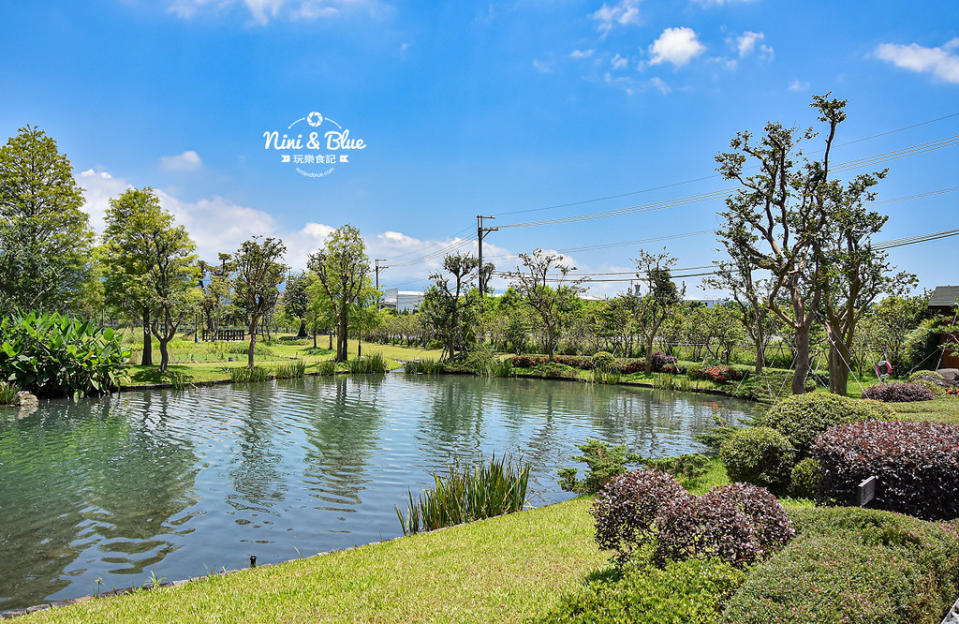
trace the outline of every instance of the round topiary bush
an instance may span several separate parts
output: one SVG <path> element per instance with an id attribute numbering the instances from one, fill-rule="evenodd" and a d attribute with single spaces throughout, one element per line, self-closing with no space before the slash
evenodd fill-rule
<path id="1" fill-rule="evenodd" d="M 933 393 L 934 397 L 946 396 L 946 392 L 945 388 L 929 378 L 921 378 L 910 383 L 913 383 L 927 388 Z"/>
<path id="2" fill-rule="evenodd" d="M 822 478 L 822 471 L 819 463 L 815 458 L 807 457 L 796 464 L 793 469 L 791 475 L 791 480 L 790 491 L 793 496 L 804 498 L 815 498 Z"/>
<path id="3" fill-rule="evenodd" d="M 599 492 L 591 510 L 595 520 L 597 542 L 602 549 L 616 551 L 619 562 L 625 562 L 636 547 L 653 541 L 657 517 L 665 504 L 683 501 L 692 497 L 670 474 L 649 470 L 640 469 L 612 478 Z"/>
<path id="4" fill-rule="evenodd" d="M 720 451 L 720 458 L 725 465 L 729 477 L 736 482 L 744 482 L 780 491 L 788 485 L 796 456 L 795 449 L 787 437 L 774 429 L 760 426 L 742 429 L 731 435 L 722 445 Z"/>
<path id="5" fill-rule="evenodd" d="M 861 420 L 888 420 L 896 418 L 896 413 L 891 407 L 875 401 L 859 400 L 828 393 L 807 393 L 800 395 L 792 395 L 780 401 L 770 408 L 760 421 L 762 425 L 774 429 L 787 437 L 795 449 L 799 458 L 807 457 L 815 439 L 831 427 Z"/>
<path id="6" fill-rule="evenodd" d="M 615 358 L 611 353 L 604 351 L 596 352 L 592 357 L 592 365 L 594 369 L 607 372 L 611 371 L 615 363 Z"/>
<path id="7" fill-rule="evenodd" d="M 915 383 L 892 382 L 894 383 L 878 384 L 868 387 L 862 393 L 865 398 L 872 399 L 884 402 L 908 402 L 932 400 L 935 398 L 934 392 L 926 386 Z"/>
<path id="8" fill-rule="evenodd" d="M 936 371 L 928 370 L 919 370 L 912 373 L 908 378 L 908 382 L 916 383 L 922 380 L 927 380 L 942 386 L 946 385 L 947 383 L 943 375 Z"/>
<path id="9" fill-rule="evenodd" d="M 822 479 L 817 498 L 821 502 L 844 505 L 855 504 L 858 484 L 871 476 L 877 478 L 876 497 L 870 506 L 913 515 L 927 520 L 959 518 L 959 426 L 929 422 L 876 422 L 864 421 L 833 428 L 822 435 L 813 446 L 812 454 L 822 466 Z"/>
<path id="10" fill-rule="evenodd" d="M 782 548 L 794 534 L 788 515 L 775 497 L 766 490 L 752 485 L 740 483 L 715 487 L 701 497 L 692 497 L 674 502 L 664 507 L 657 522 L 658 530 L 655 557 L 661 563 L 689 558 L 720 558 L 736 567 L 743 567 L 765 559 Z"/>

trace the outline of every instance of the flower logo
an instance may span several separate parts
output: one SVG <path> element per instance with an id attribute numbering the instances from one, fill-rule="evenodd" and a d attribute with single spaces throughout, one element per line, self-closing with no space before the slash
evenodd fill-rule
<path id="1" fill-rule="evenodd" d="M 307 116 L 306 120 L 309 125 L 313 127 L 319 127 L 323 122 L 323 116 L 319 112 L 313 111 Z"/>

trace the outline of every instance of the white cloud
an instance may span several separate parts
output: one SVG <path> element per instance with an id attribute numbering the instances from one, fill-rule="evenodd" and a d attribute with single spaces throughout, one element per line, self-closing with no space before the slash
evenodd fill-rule
<path id="1" fill-rule="evenodd" d="M 96 232 L 100 233 L 105 229 L 104 219 L 106 212 L 109 207 L 109 200 L 118 196 L 132 186 L 123 180 L 115 178 L 108 172 L 89 169 L 77 175 L 77 182 L 84 190 L 85 204 L 83 208 L 90 216 L 90 223 Z"/>
<path id="2" fill-rule="evenodd" d="M 704 52 L 706 48 L 698 39 L 695 31 L 688 27 L 679 27 L 677 28 L 666 28 L 657 40 L 649 46 L 649 51 L 652 56 L 649 65 L 656 65 L 667 61 L 678 68 L 684 66 L 691 60 Z"/>
<path id="3" fill-rule="evenodd" d="M 750 31 L 746 31 L 736 38 L 736 46 L 740 59 L 755 53 L 762 59 L 770 62 L 774 56 L 774 51 L 772 47 L 764 43 L 764 33 L 758 33 Z"/>
<path id="4" fill-rule="evenodd" d="M 378 13 L 379 5 L 378 0 L 170 0 L 168 6 L 170 12 L 183 19 L 191 19 L 203 11 L 222 11 L 239 6 L 245 9 L 254 23 L 264 25 L 277 18 L 284 18 L 292 20 L 314 20 L 338 17 L 350 10 L 365 10 L 370 13 Z"/>
<path id="5" fill-rule="evenodd" d="M 552 73 L 553 69 L 551 64 L 546 62 L 539 59 L 534 59 L 532 62 L 532 66 L 538 71 L 542 73 Z"/>
<path id="6" fill-rule="evenodd" d="M 160 158 L 161 167 L 167 170 L 184 172 L 189 171 L 196 171 L 202 167 L 202 160 L 196 151 L 192 150 L 188 150 L 178 155 L 172 156 L 164 156 Z"/>
<path id="7" fill-rule="evenodd" d="M 617 53 L 611 60 L 610 63 L 613 69 L 622 69 L 628 65 L 628 61 L 629 60 Z"/>
<path id="8" fill-rule="evenodd" d="M 594 49 L 579 50 L 581 49 L 576 49 L 571 52 L 569 56 L 574 59 L 583 59 L 591 57 L 594 53 Z"/>
<path id="9" fill-rule="evenodd" d="M 915 43 L 906 45 L 889 43 L 880 44 L 875 51 L 876 56 L 880 59 L 894 64 L 898 67 L 921 73 L 929 73 L 941 80 L 952 83 L 959 83 L 959 57 L 956 53 L 959 48 L 959 38 L 955 38 L 940 47 L 925 47 Z"/>
<path id="10" fill-rule="evenodd" d="M 649 80 L 651 86 L 657 89 L 660 93 L 664 95 L 668 95 L 672 91 L 671 87 L 658 77 L 654 77 Z"/>
<path id="11" fill-rule="evenodd" d="M 640 0 L 620 0 L 612 5 L 604 4 L 597 10 L 591 14 L 591 18 L 598 22 L 598 27 L 601 32 L 605 34 L 609 32 L 615 25 L 635 25 L 640 23 L 640 19 L 639 8 Z"/>
<path id="12" fill-rule="evenodd" d="M 801 81 L 798 79 L 793 79 L 788 86 L 788 91 L 799 92 L 806 92 L 810 87 L 810 83 L 807 81 Z"/>
<path id="13" fill-rule="evenodd" d="M 738 4 L 742 4 L 752 2 L 756 0 L 693 0 L 698 4 L 702 6 L 709 7 L 717 7 L 727 5 Z"/>

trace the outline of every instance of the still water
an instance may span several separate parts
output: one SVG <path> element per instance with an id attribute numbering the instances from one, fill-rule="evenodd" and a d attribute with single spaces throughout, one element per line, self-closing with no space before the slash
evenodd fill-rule
<path id="1" fill-rule="evenodd" d="M 100 577 L 102 590 L 145 583 L 152 573 L 170 580 L 206 574 L 215 569 L 245 567 L 253 553 L 263 564 L 393 537 L 401 533 L 393 505 L 405 506 L 408 488 L 416 493 L 432 484 L 430 472 L 443 470 L 454 457 L 466 462 L 495 453 L 521 457 L 532 462 L 531 501 L 536 507 L 570 497 L 558 487 L 556 473 L 577 451 L 574 445 L 592 435 L 651 457 L 701 450 L 692 435 L 710 428 L 714 412 L 734 421 L 753 410 L 751 404 L 715 396 L 538 380 L 393 375 L 304 379 L 188 390 L 132 392 L 96 400 L 43 402 L 32 415 L 0 407 L 0 610 L 94 593 Z"/>

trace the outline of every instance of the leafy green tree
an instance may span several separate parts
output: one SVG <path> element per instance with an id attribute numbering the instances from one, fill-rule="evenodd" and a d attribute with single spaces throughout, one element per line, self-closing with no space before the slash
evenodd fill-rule
<path id="1" fill-rule="evenodd" d="M 344 225 L 333 232 L 326 240 L 322 248 L 310 256 L 308 266 L 317 276 L 323 291 L 330 301 L 336 322 L 337 338 L 335 361 L 340 362 L 346 361 L 348 354 L 347 350 L 350 313 L 355 302 L 364 287 L 364 279 L 370 271 L 370 263 L 366 251 L 365 244 L 357 229 L 349 225 Z"/>
<path id="2" fill-rule="evenodd" d="M 297 338 L 307 338 L 306 316 L 309 298 L 307 291 L 308 277 L 304 272 L 290 274 L 287 278 L 282 300 L 285 313 L 292 319 L 298 320 L 299 324 Z"/>
<path id="3" fill-rule="evenodd" d="M 764 305 L 794 333 L 796 353 L 792 392 L 799 395 L 805 391 L 805 380 L 810 368 L 810 331 L 822 303 L 824 275 L 822 259 L 816 252 L 816 240 L 827 224 L 832 198 L 829 187 L 830 159 L 837 128 L 845 120 L 844 101 L 828 98 L 828 94 L 813 97 L 812 107 L 817 111 L 819 120 L 828 126 L 822 158 L 818 160 L 809 160 L 799 147 L 817 135 L 811 128 L 801 133 L 778 122 L 768 122 L 763 135 L 757 143 L 749 131 L 740 131 L 730 143 L 732 151 L 717 154 L 718 169 L 724 179 L 737 181 L 740 187 L 726 201 L 726 210 L 720 214 L 725 224 L 716 232 L 732 258 L 743 258 L 755 268 L 768 272 L 770 284 Z M 747 162 L 757 171 L 750 175 L 745 174 Z"/>
<path id="4" fill-rule="evenodd" d="M 478 262 L 476 257 L 470 254 L 457 253 L 448 255 L 444 258 L 443 269 L 447 274 L 439 272 L 430 275 L 433 284 L 425 294 L 420 313 L 426 326 L 438 336 L 443 344 L 442 359 L 447 360 L 467 352 L 476 339 L 472 331 L 477 319 L 477 306 L 473 298 L 469 296 L 469 291 L 474 287 L 477 276 Z"/>
<path id="5" fill-rule="evenodd" d="M 512 275 L 511 287 L 517 291 L 538 318 L 544 338 L 544 345 L 546 353 L 550 358 L 554 356 L 560 332 L 569 315 L 579 306 L 578 294 L 582 291 L 581 280 L 568 281 L 569 273 L 576 268 L 567 263 L 561 255 L 537 249 L 531 254 L 519 253 L 522 263 Z M 551 280 L 556 285 L 550 286 Z"/>
<path id="6" fill-rule="evenodd" d="M 249 330 L 248 367 L 254 368 L 254 352 L 257 332 L 260 322 L 266 314 L 273 310 L 279 298 L 279 286 L 282 282 L 288 268 L 282 261 L 287 249 L 281 240 L 271 237 L 254 236 L 252 239 L 245 241 L 234 255 L 235 270 L 234 287 L 237 299 L 243 306 L 247 315 Z"/>
<path id="7" fill-rule="evenodd" d="M 364 336 L 368 337 L 377 327 L 382 319 L 377 308 L 382 295 L 382 291 L 377 291 L 370 277 L 365 275 L 363 285 L 351 308 L 349 329 L 357 338 L 358 345 L 357 352 L 358 357 L 362 356 L 362 343 Z"/>
<path id="8" fill-rule="evenodd" d="M 672 308 L 681 302 L 685 291 L 685 285 L 681 289 L 672 281 L 671 268 L 677 261 L 676 257 L 671 257 L 665 251 L 654 254 L 641 249 L 635 261 L 637 278 L 647 283 L 646 295 L 635 292 L 627 293 L 624 297 L 632 315 L 637 329 L 644 340 L 646 371 L 652 370 L 652 360 L 654 344 L 662 324 L 666 319 Z"/>
<path id="9" fill-rule="evenodd" d="M 203 296 L 200 306 L 205 318 L 205 325 L 215 339 L 216 333 L 219 328 L 224 312 L 230 301 L 233 293 L 233 273 L 235 269 L 232 254 L 220 252 L 218 256 L 218 263 L 199 262 L 201 274 L 201 285 Z"/>
<path id="10" fill-rule="evenodd" d="M 166 372 L 169 362 L 168 346 L 186 313 L 198 304 L 202 296 L 197 286 L 200 273 L 194 253 L 195 246 L 182 226 L 174 226 L 172 215 L 161 207 L 158 197 L 150 187 L 142 189 L 129 189 L 111 201 L 106 216 L 103 250 L 107 289 L 110 299 L 119 307 L 139 310 L 146 330 L 157 338 L 161 355 L 160 372 Z M 144 356 L 152 346 L 145 333 Z"/>
<path id="11" fill-rule="evenodd" d="M 306 314 L 307 323 L 310 328 L 313 339 L 313 347 L 317 348 L 316 337 L 319 330 L 324 329 L 328 331 L 329 339 L 328 349 L 333 350 L 333 333 L 332 329 L 336 322 L 336 316 L 332 301 L 327 295 L 326 292 L 315 273 L 309 272 L 307 276 L 308 282 L 307 286 L 308 302 Z"/>
<path id="12" fill-rule="evenodd" d="M 0 307 L 8 311 L 14 308 L 45 308 L 70 306 L 88 279 L 90 254 L 94 236 L 89 226 L 87 214 L 80 209 L 83 203 L 82 190 L 75 181 L 70 160 L 58 151 L 56 142 L 37 127 L 25 126 L 0 149 Z"/>
<path id="13" fill-rule="evenodd" d="M 929 292 L 920 295 L 908 296 L 887 296 L 873 307 L 873 315 L 877 328 L 875 343 L 868 344 L 869 350 L 878 350 L 878 354 L 890 361 L 896 371 L 904 372 L 906 368 L 906 337 L 918 327 L 928 308 Z"/>

